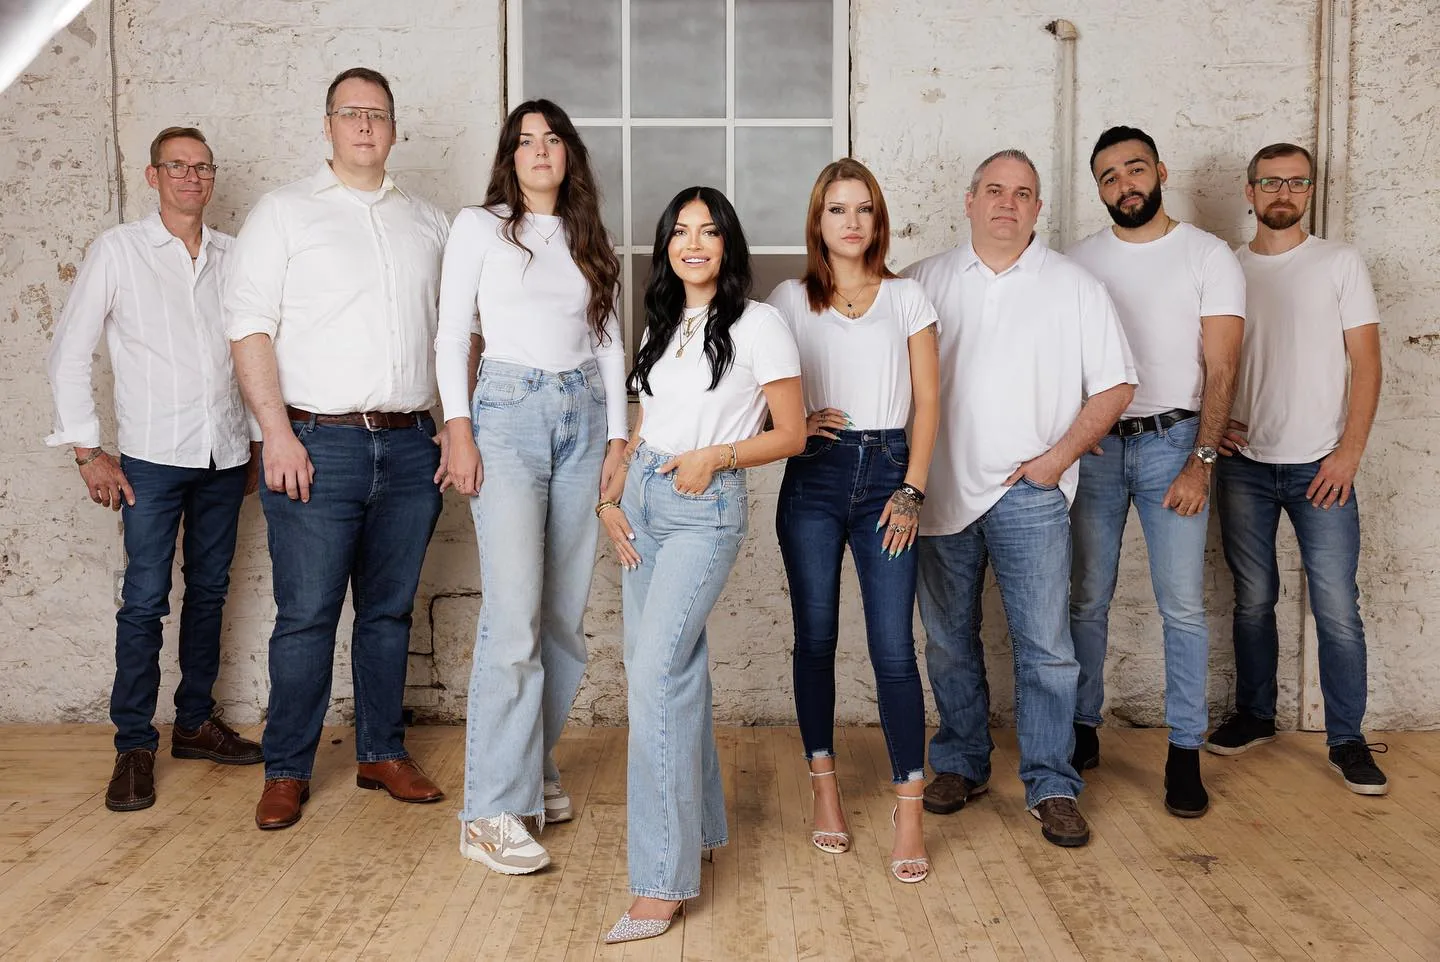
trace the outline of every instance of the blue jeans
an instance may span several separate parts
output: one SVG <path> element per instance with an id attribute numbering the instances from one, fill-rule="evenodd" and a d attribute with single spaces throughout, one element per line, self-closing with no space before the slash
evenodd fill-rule
<path id="1" fill-rule="evenodd" d="M 990 779 L 989 691 L 981 636 L 981 602 L 986 564 L 993 564 L 1007 618 L 1015 668 L 1015 716 L 1027 808 L 1051 797 L 1076 797 L 1083 784 L 1070 763 L 1078 670 L 1070 634 L 1067 609 L 1071 546 L 1067 500 L 1061 491 L 1020 480 L 988 512 L 957 534 L 920 537 L 918 598 L 920 614 L 927 634 L 927 666 L 941 722 L 930 744 L 930 763 L 935 772 L 954 772 L 982 785 Z"/>
<path id="2" fill-rule="evenodd" d="M 406 757 L 402 711 L 413 605 L 425 553 L 441 507 L 441 496 L 433 479 L 440 463 L 433 419 L 425 415 L 415 426 L 372 431 L 362 426 L 319 424 L 312 419 L 291 424 L 315 468 L 308 504 L 260 486 L 266 518 L 277 614 L 269 646 L 270 697 L 264 737 L 265 777 L 309 780 L 330 699 L 336 631 L 348 586 L 354 609 L 351 650 L 356 727 L 356 755 L 361 763 Z"/>
<path id="3" fill-rule="evenodd" d="M 1165 706 L 1171 745 L 1196 750 L 1203 744 L 1207 727 L 1208 632 L 1204 595 L 1204 562 L 1209 508 L 1187 518 L 1161 505 L 1168 488 L 1192 456 L 1199 424 L 1198 415 L 1163 429 L 1123 439 L 1109 434 L 1100 441 L 1103 455 L 1085 454 L 1081 458 L 1079 483 L 1071 513 L 1073 556 L 1071 576 L 1070 625 L 1080 672 L 1075 721 L 1092 726 L 1101 724 L 1109 611 L 1116 584 L 1123 535 L 1131 502 L 1135 505 L 1146 542 L 1152 585 L 1162 619 L 1166 677 Z"/>
<path id="4" fill-rule="evenodd" d="M 606 442 L 605 394 L 594 361 L 570 372 L 553 373 L 485 359 L 472 404 L 472 424 L 484 471 L 483 483 L 471 506 L 479 547 L 483 595 L 468 693 L 464 821 L 502 814 L 537 815 L 543 812 L 543 778 L 560 778 L 552 756 L 584 673 L 587 657 L 583 620 L 594 567 L 598 524 L 594 515 Z"/>
<path id="5" fill-rule="evenodd" d="M 699 894 L 701 852 L 728 842 L 722 781 L 714 733 L 705 623 L 725 584 L 747 529 L 748 500 L 743 469 L 717 471 L 703 494 L 687 495 L 674 491 L 673 476 L 655 473 L 672 455 L 641 444 L 631 466 L 622 498 L 641 566 L 623 574 L 624 658 L 628 689 L 628 861 L 630 888 L 633 894 L 669 900 L 691 899 Z"/>
<path id="6" fill-rule="evenodd" d="M 222 609 L 226 598 L 246 480 L 246 466 L 227 469 L 174 467 L 121 455 L 121 467 L 134 492 L 136 505 L 122 504 L 123 534 L 127 561 L 116 631 L 116 670 L 109 711 L 117 730 L 114 741 L 117 752 L 158 748 L 159 736 L 153 725 L 161 677 L 162 619 L 169 614 L 173 564 L 180 524 L 184 519 L 183 574 L 185 589 L 181 611 L 178 654 L 181 677 L 175 693 L 176 725 L 187 730 L 198 728 L 213 714 L 212 687 L 219 673 Z"/>
<path id="7" fill-rule="evenodd" d="M 841 567 L 845 545 L 849 545 L 859 579 L 869 653 L 875 676 L 879 715 L 896 784 L 924 776 L 924 705 L 913 631 L 916 582 L 916 554 L 908 551 L 892 560 L 882 549 L 885 532 L 877 528 L 883 508 L 905 477 L 909 454 L 903 429 L 876 431 L 840 431 L 838 441 L 812 435 L 804 452 L 788 461 L 779 496 L 776 520 L 778 538 L 790 588 L 795 634 L 792 668 L 797 714 L 807 758 L 832 756 Z"/>
<path id="8" fill-rule="evenodd" d="M 1279 641 L 1274 610 L 1279 597 L 1279 571 L 1276 556 L 1276 538 L 1281 510 L 1288 515 L 1296 535 L 1317 630 L 1320 677 L 1328 745 L 1365 740 L 1362 731 L 1367 697 L 1367 657 L 1357 582 L 1360 537 L 1358 503 L 1353 488 L 1347 503 L 1324 509 L 1313 506 L 1304 496 L 1320 464 L 1265 464 L 1237 455 L 1219 462 L 1217 498 L 1225 556 L 1233 576 L 1236 592 L 1233 625 L 1236 666 L 1236 709 L 1266 720 L 1276 716 Z"/>

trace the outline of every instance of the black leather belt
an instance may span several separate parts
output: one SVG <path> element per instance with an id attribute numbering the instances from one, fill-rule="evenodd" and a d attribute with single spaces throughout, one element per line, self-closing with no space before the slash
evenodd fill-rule
<path id="1" fill-rule="evenodd" d="M 1165 430 L 1182 421 L 1199 416 L 1197 412 L 1179 408 L 1144 417 L 1118 420 L 1110 429 L 1108 434 L 1124 438 L 1137 436 L 1147 432 Z"/>
<path id="2" fill-rule="evenodd" d="M 315 414 L 287 405 L 287 415 L 291 421 L 309 421 L 313 418 L 318 424 L 360 426 L 372 431 L 414 427 L 423 419 L 430 416 L 429 411 L 401 412 L 359 412 L 340 414 Z"/>

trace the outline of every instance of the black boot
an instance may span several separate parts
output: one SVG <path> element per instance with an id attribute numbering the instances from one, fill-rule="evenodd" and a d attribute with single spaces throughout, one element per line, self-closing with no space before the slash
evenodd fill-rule
<path id="1" fill-rule="evenodd" d="M 1201 781 L 1199 761 L 1199 749 L 1184 749 L 1171 744 L 1169 748 L 1165 776 L 1165 808 L 1173 815 L 1183 818 L 1195 818 L 1204 815 L 1208 809 L 1208 795 Z"/>
<path id="2" fill-rule="evenodd" d="M 1092 726 L 1077 723 L 1073 723 L 1075 743 L 1072 759 L 1072 765 L 1078 774 L 1082 774 L 1086 769 L 1098 767 L 1099 759 L 1098 730 Z"/>

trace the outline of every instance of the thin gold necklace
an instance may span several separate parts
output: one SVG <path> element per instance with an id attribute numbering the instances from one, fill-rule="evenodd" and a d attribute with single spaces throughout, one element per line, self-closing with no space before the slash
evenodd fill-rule
<path id="1" fill-rule="evenodd" d="M 696 309 L 697 313 L 692 316 L 687 312 L 683 317 L 681 342 L 675 354 L 676 359 L 682 357 L 685 348 L 704 325 L 700 324 L 701 319 L 707 317 L 709 310 L 708 304 Z"/>
<path id="2" fill-rule="evenodd" d="M 862 285 L 853 295 L 846 296 L 841 289 L 836 286 L 832 297 L 838 297 L 845 302 L 845 315 L 853 319 L 859 315 L 854 309 L 853 302 L 859 298 L 868 288 L 876 284 L 876 281 L 872 280 Z"/>

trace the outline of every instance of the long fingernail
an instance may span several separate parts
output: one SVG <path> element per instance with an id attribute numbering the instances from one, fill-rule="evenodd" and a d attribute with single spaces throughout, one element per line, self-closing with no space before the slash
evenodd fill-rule
<path id="1" fill-rule="evenodd" d="M 878 532 L 880 530 L 883 523 L 882 521 L 877 521 L 876 525 L 874 530 Z"/>

